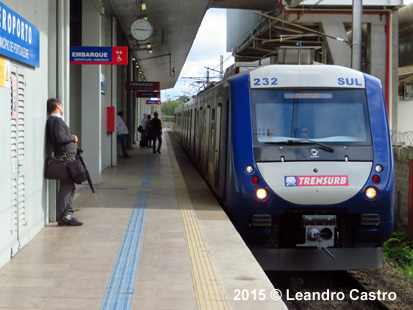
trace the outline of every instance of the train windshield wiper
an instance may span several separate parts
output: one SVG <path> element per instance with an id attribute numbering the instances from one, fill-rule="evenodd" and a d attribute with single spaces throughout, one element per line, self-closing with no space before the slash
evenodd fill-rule
<path id="1" fill-rule="evenodd" d="M 334 152 L 334 149 L 322 143 L 309 139 L 297 139 L 291 140 L 290 138 L 290 140 L 275 142 L 265 142 L 265 144 L 284 144 L 288 145 L 307 144 L 314 144 L 318 146 L 322 149 L 326 151 L 331 153 Z"/>

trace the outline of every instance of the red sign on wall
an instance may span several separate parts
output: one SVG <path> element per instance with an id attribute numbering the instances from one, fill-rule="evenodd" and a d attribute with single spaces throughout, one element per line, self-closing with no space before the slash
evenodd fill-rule
<path id="1" fill-rule="evenodd" d="M 115 107 L 107 107 L 107 132 L 114 132 L 115 130 Z"/>

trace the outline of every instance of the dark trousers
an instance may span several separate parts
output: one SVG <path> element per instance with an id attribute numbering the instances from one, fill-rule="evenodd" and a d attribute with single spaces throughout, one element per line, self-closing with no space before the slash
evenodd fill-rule
<path id="1" fill-rule="evenodd" d="M 158 133 L 153 133 L 153 151 L 155 154 L 156 150 L 156 140 L 158 140 L 158 146 L 157 151 L 160 151 L 162 143 L 162 133 L 160 132 Z"/>
<path id="2" fill-rule="evenodd" d="M 60 186 L 58 195 L 56 203 L 56 218 L 58 222 L 60 222 L 62 217 L 69 214 L 73 214 L 74 213 L 73 206 L 73 200 L 75 195 L 76 187 L 76 186 L 72 179 L 66 179 L 64 180 L 60 180 Z"/>
<path id="3" fill-rule="evenodd" d="M 119 137 L 118 138 L 120 142 L 123 155 L 123 157 L 127 157 L 129 156 L 126 150 L 126 146 L 127 140 L 128 135 L 126 134 L 121 134 L 117 136 Z"/>

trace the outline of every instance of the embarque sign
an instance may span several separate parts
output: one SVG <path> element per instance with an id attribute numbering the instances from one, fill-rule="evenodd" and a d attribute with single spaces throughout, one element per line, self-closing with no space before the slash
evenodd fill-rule
<path id="1" fill-rule="evenodd" d="M 0 1 L 0 54 L 10 58 L 16 60 L 34 67 L 39 67 L 40 36 L 38 28 L 24 18 L 9 8 Z"/>
<path id="2" fill-rule="evenodd" d="M 128 65 L 128 47 L 124 46 L 105 47 L 95 46 L 72 46 L 70 49 L 70 64 L 74 64 L 97 65 L 99 64 L 104 65 Z"/>

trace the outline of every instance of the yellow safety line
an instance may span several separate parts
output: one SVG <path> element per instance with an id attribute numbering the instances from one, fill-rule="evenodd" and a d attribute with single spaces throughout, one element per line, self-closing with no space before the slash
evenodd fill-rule
<path id="1" fill-rule="evenodd" d="M 224 310 L 228 309 L 227 303 L 224 297 L 219 281 L 216 277 L 211 258 L 206 243 L 204 239 L 192 204 L 190 200 L 186 186 L 175 156 L 171 143 L 168 135 L 167 142 L 172 172 L 176 186 L 177 202 L 180 208 L 183 221 L 183 225 L 190 262 L 192 276 L 196 293 L 198 306 L 199 310 L 212 310 L 210 309 Z"/>

